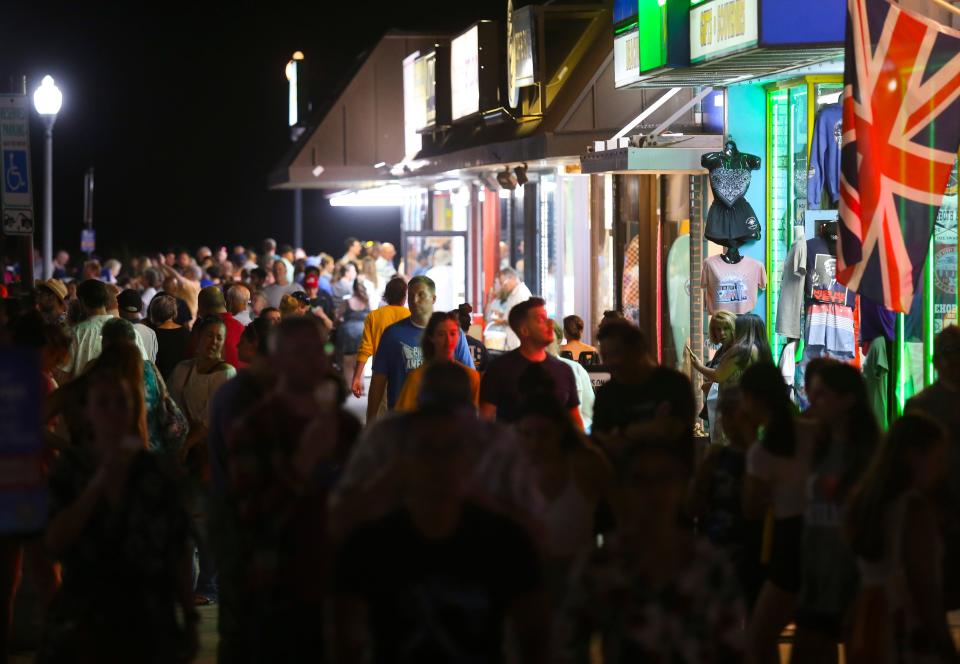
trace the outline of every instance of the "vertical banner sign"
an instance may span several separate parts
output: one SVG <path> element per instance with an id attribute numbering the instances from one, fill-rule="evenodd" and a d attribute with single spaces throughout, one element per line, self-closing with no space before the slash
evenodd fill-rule
<path id="1" fill-rule="evenodd" d="M 479 28 L 475 25 L 451 41 L 451 113 L 454 120 L 476 113 L 480 110 L 479 53 Z"/>
<path id="2" fill-rule="evenodd" d="M 17 349 L 0 349 L 0 535 L 36 533 L 43 529 L 48 511 L 46 481 L 41 471 L 43 447 L 41 432 L 41 393 L 39 359 L 37 354 Z"/>
<path id="3" fill-rule="evenodd" d="M 29 102 L 27 96 L 2 96 L 0 100 L 0 157 L 2 157 L 2 187 L 0 187 L 0 202 L 2 202 L 2 227 L 4 235 L 32 235 L 34 226 L 33 195 L 31 179 L 29 139 Z"/>

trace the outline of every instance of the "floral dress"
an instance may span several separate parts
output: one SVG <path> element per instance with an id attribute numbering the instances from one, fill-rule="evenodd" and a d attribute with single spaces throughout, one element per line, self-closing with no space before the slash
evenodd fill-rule
<path id="1" fill-rule="evenodd" d="M 723 555 L 705 541 L 695 539 L 688 561 L 671 581 L 655 587 L 637 574 L 633 551 L 644 544 L 625 547 L 618 535 L 608 539 L 605 547 L 592 552 L 575 573 L 564 611 L 561 630 L 563 662 L 582 664 L 590 662 L 590 646 L 595 636 L 602 637 L 604 664 L 631 664 L 637 662 L 668 662 L 672 664 L 711 664 L 740 662 L 743 658 L 742 630 L 745 619 L 744 603 L 732 570 Z"/>
<path id="2" fill-rule="evenodd" d="M 171 472 L 167 472 L 160 457 L 145 451 L 136 453 L 127 470 L 126 487 L 118 507 L 112 507 L 103 499 L 78 538 L 62 555 L 63 581 L 50 607 L 44 637 L 36 660 L 42 664 L 49 662 L 131 662 L 152 663 L 185 661 L 179 654 L 183 640 L 176 618 L 177 590 L 190 536 L 190 522 Z M 69 506 L 78 498 L 97 470 L 91 454 L 82 448 L 66 447 L 50 473 L 51 506 L 53 515 Z"/>

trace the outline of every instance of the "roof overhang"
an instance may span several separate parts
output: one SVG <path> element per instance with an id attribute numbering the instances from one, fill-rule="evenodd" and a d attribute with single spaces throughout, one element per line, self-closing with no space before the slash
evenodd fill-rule
<path id="1" fill-rule="evenodd" d="M 359 167 L 341 166 L 322 169 L 290 166 L 284 169 L 279 169 L 273 172 L 268 188 L 275 190 L 315 189 L 323 190 L 353 188 L 365 188 L 396 181 L 387 170 L 370 167 Z"/>
<path id="2" fill-rule="evenodd" d="M 581 156 L 581 173 L 586 174 L 602 174 L 606 173 L 631 174 L 702 174 L 707 172 L 701 164 L 701 157 L 707 153 L 721 150 L 723 146 L 723 135 L 699 135 L 689 137 L 689 140 L 669 147 L 629 147 L 588 153 Z"/>
<path id="3" fill-rule="evenodd" d="M 643 88 L 656 87 L 668 87 L 727 86 L 758 79 L 773 78 L 826 62 L 843 58 L 844 51 L 843 47 L 815 47 L 807 46 L 803 48 L 759 48 L 687 68 L 669 70 L 633 84 L 629 87 Z"/>

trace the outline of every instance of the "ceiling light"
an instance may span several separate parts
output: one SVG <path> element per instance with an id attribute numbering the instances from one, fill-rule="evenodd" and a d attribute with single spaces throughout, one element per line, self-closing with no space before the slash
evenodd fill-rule
<path id="1" fill-rule="evenodd" d="M 503 171 L 498 173 L 496 177 L 498 183 L 502 189 L 511 190 L 516 189 L 518 183 L 517 179 L 510 171 L 508 165 Z"/>

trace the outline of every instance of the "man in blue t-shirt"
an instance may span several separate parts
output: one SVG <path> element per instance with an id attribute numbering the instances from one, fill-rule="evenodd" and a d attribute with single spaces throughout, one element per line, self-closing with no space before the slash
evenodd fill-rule
<path id="1" fill-rule="evenodd" d="M 374 357 L 372 378 L 367 398 L 373 403 L 378 403 L 386 390 L 388 407 L 392 409 L 399 396 L 407 374 L 422 364 L 421 336 L 432 314 L 436 296 L 435 282 L 422 274 L 411 279 L 408 285 L 408 306 L 411 316 L 388 327 L 384 332 Z M 465 338 L 462 332 L 453 359 L 473 369 L 474 363 Z M 368 424 L 372 421 L 368 416 Z"/>

